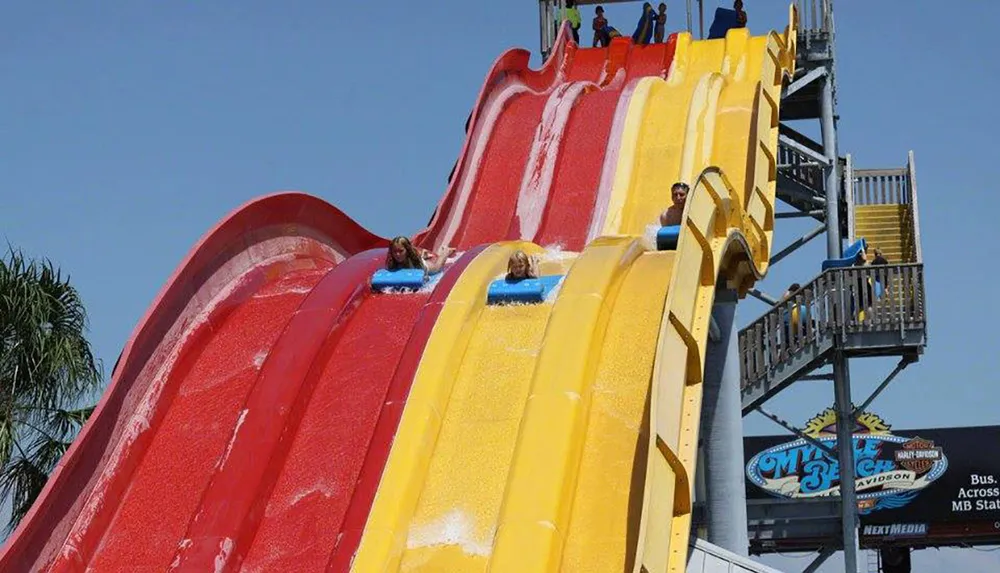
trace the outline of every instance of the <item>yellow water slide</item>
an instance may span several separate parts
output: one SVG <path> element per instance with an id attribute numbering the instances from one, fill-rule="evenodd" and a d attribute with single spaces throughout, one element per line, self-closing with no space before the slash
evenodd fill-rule
<path id="1" fill-rule="evenodd" d="M 484 250 L 466 269 L 448 297 L 424 351 L 352 570 L 360 572 L 409 571 L 480 572 L 603 571 L 683 571 L 686 562 L 707 330 L 717 280 L 743 292 L 766 271 L 772 239 L 778 108 L 781 84 L 795 63 L 795 9 L 786 33 L 751 38 L 745 30 L 732 30 L 724 40 L 696 41 L 681 34 L 669 79 L 643 79 L 631 99 L 605 230 L 581 252 L 546 257 L 541 273 L 566 275 L 556 293 L 543 305 L 486 305 L 488 283 L 502 275 L 514 249 L 545 256 L 541 247 L 528 243 L 498 243 Z M 650 251 L 645 229 L 668 201 L 670 184 L 680 179 L 692 183 L 676 251 Z"/>
<path id="2" fill-rule="evenodd" d="M 625 138 L 603 234 L 638 233 L 663 209 L 669 187 L 675 181 L 693 182 L 682 225 L 682 234 L 672 260 L 673 269 L 658 337 L 650 400 L 650 435 L 639 542 L 635 549 L 635 570 L 683 572 L 686 561 L 708 323 L 717 281 L 744 293 L 767 269 L 773 235 L 778 111 L 782 83 L 794 70 L 797 13 L 791 7 L 790 24 L 784 33 L 751 38 L 745 29 L 731 30 L 724 40 L 696 41 L 681 34 L 668 80 L 646 79 L 638 88 L 628 111 L 627 126 L 635 135 Z"/>

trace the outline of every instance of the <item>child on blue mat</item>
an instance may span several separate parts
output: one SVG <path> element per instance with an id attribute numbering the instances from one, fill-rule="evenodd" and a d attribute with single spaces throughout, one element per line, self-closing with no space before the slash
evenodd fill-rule
<path id="1" fill-rule="evenodd" d="M 447 259 L 456 250 L 449 247 L 441 247 L 435 254 L 414 246 L 408 238 L 404 236 L 394 237 L 388 246 L 385 266 L 386 270 L 393 271 L 404 269 L 423 269 L 426 275 L 433 275 L 441 271 Z"/>
<path id="2" fill-rule="evenodd" d="M 536 257 L 530 257 L 520 249 L 511 254 L 508 263 L 508 271 L 506 277 L 506 281 L 518 281 L 530 278 L 538 278 L 537 261 Z"/>

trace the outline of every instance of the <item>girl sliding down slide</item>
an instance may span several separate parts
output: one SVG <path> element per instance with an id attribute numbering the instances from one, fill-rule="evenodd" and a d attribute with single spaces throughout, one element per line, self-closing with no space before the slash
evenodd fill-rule
<path id="1" fill-rule="evenodd" d="M 437 252 L 432 254 L 428 251 L 416 248 L 406 236 L 397 236 L 390 242 L 385 263 L 386 270 L 393 271 L 403 269 L 423 269 L 426 275 L 432 275 L 441 271 L 447 259 L 456 250 L 449 247 L 441 247 Z"/>

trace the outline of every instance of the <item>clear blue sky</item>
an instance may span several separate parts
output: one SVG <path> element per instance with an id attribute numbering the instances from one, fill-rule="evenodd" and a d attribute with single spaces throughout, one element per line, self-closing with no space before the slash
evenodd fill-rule
<path id="1" fill-rule="evenodd" d="M 465 119 L 493 59 L 509 46 L 537 47 L 537 3 L 530 1 L 459 2 L 455 0 L 391 3 L 245 0 L 209 2 L 7 2 L 0 9 L 5 32 L 0 37 L 0 237 L 32 255 L 49 257 L 71 275 L 90 311 L 92 343 L 109 371 L 133 327 L 165 280 L 195 241 L 226 213 L 248 199 L 277 190 L 294 189 L 320 195 L 379 234 L 410 233 L 426 223 L 461 146 Z M 995 325 L 1000 323 L 1000 306 L 988 301 L 998 278 L 995 241 L 980 240 L 1000 212 L 992 181 L 1000 146 L 996 139 L 1000 109 L 993 103 L 1000 84 L 992 39 L 1000 8 L 993 2 L 964 2 L 959 12 L 943 1 L 837 2 L 840 151 L 853 153 L 858 167 L 903 166 L 908 149 L 916 151 L 930 318 L 930 347 L 921 362 L 906 371 L 873 407 L 898 428 L 1000 423 Z M 800 423 L 833 401 L 825 383 L 801 383 L 773 401 L 770 408 Z M 774 270 L 762 287 L 779 295 L 791 281 L 805 282 L 817 272 L 824 244 L 821 238 Z M 916 556 L 919 571 L 961 565 L 965 571 L 995 571 L 1000 565 L 997 554 L 922 551 Z M 759 33 L 786 25 L 787 2 L 746 0 L 750 29 Z M 854 364 L 855 396 L 866 394 L 893 365 L 872 360 Z M 609 6 L 611 23 L 630 32 L 638 7 Z M 780 222 L 779 246 L 808 229 L 809 224 Z M 683 1 L 671 1 L 669 29 L 684 26 Z M 746 425 L 749 433 L 775 433 L 767 419 L 750 417 Z M 750 300 L 740 307 L 745 322 L 764 309 Z"/>

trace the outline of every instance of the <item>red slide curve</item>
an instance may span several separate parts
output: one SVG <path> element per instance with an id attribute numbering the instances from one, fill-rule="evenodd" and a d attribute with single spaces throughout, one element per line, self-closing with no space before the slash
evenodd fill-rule
<path id="1" fill-rule="evenodd" d="M 417 243 L 429 248 L 445 245 L 461 248 L 502 239 L 523 239 L 580 251 L 599 226 L 604 211 L 596 207 L 610 192 L 625 115 L 636 80 L 650 76 L 666 77 L 673 56 L 676 37 L 663 44 L 635 47 L 629 38 L 616 38 L 608 49 L 582 49 L 568 39 L 568 27 L 564 25 L 551 55 L 539 71 L 528 69 L 529 51 L 521 49 L 509 50 L 496 61 L 481 91 L 469 123 L 469 131 L 448 187 L 427 229 L 416 235 Z M 499 236 L 496 228 L 506 226 Z"/>
<path id="2" fill-rule="evenodd" d="M 599 213 L 602 190 L 609 187 L 628 97 L 638 77 L 667 74 L 674 43 L 639 48 L 619 39 L 609 49 L 583 50 L 568 42 L 565 27 L 553 55 L 539 71 L 528 70 L 528 51 L 510 50 L 496 62 L 479 96 L 455 174 L 429 226 L 414 239 L 427 248 L 449 243 L 466 251 L 433 286 L 412 294 L 371 294 L 367 279 L 383 262 L 386 243 L 325 202 L 301 193 L 281 193 L 249 202 L 225 218 L 196 245 L 163 288 L 127 343 L 109 386 L 90 421 L 59 464 L 36 503 L 0 553 L 0 571 L 166 570 L 347 570 L 358 543 L 422 352 L 450 288 L 484 243 L 515 237 L 581 250 Z"/>
<path id="3" fill-rule="evenodd" d="M 159 526 L 145 529 L 142 544 L 130 543 L 135 548 L 154 544 L 161 531 L 159 505 L 174 506 L 201 492 L 189 481 L 205 477 L 204 464 L 213 465 L 236 423 L 237 413 L 272 340 L 295 309 L 304 292 L 344 258 L 385 243 L 321 200 L 299 193 L 284 193 L 255 200 L 239 208 L 204 236 L 166 283 L 126 346 L 110 384 L 93 415 L 50 478 L 38 500 L 4 548 L 0 564 L 3 571 L 39 571 L 51 565 L 54 570 L 80 570 L 120 534 L 111 523 L 130 516 L 125 497 L 144 493 L 148 486 L 158 493 L 150 498 L 155 504 L 141 510 Z"/>

